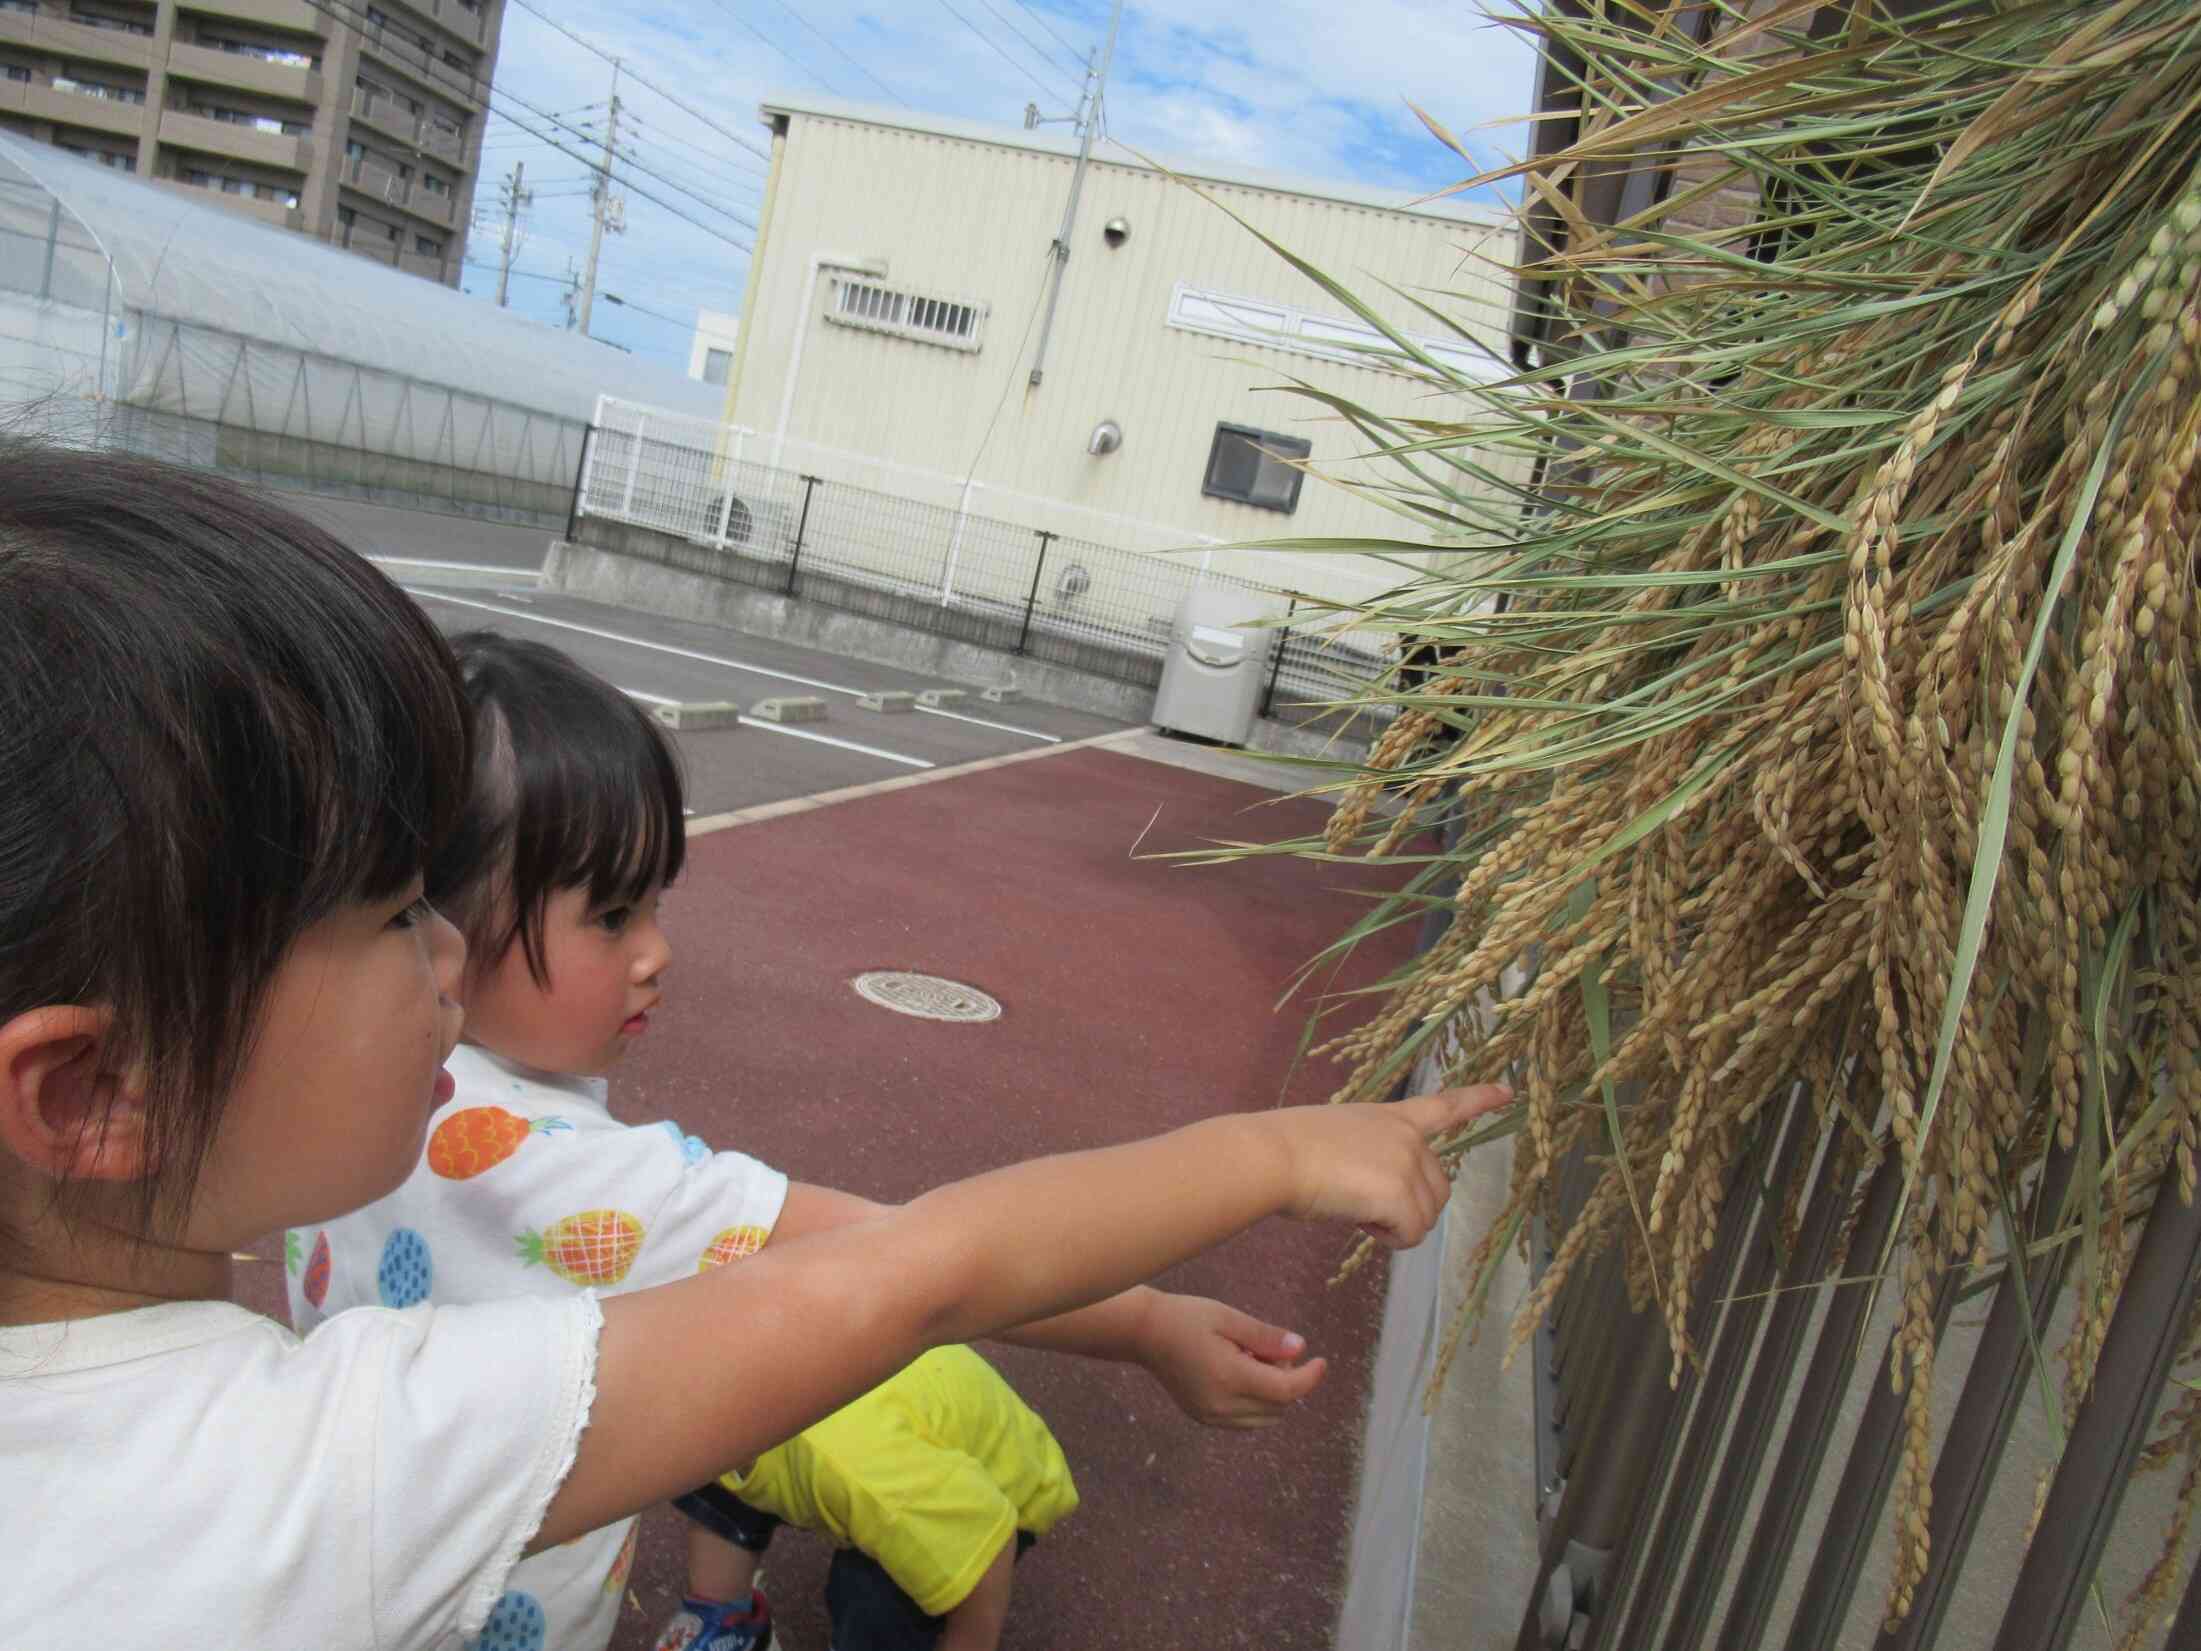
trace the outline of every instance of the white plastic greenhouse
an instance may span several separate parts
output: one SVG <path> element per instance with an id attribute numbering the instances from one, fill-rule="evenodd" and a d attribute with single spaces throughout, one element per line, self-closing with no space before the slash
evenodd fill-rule
<path id="1" fill-rule="evenodd" d="M 715 417 L 719 392 L 600 344 L 292 232 L 247 220 L 174 185 L 147 182 L 0 133 L 0 408 L 38 403 L 50 425 L 279 483 L 563 517 L 590 414 L 601 393 Z"/>

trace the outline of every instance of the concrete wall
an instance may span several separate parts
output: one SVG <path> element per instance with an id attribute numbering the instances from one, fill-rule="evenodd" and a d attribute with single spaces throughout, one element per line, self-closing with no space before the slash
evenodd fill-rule
<path id="1" fill-rule="evenodd" d="M 902 624 L 667 565 L 591 544 L 553 541 L 543 563 L 539 588 L 773 638 L 968 686 L 1012 684 L 1035 700 L 1133 723 L 1149 721 L 1154 690 L 921 630 Z M 1248 743 L 1251 749 L 1306 756 L 1348 757 L 1365 748 L 1365 741 L 1260 718 Z M 647 532 L 591 521 L 589 531 Z"/>
<path id="2" fill-rule="evenodd" d="M 1461 1348 L 1432 1409 L 1423 1404 L 1441 1341 L 1465 1297 L 1468 1259 L 1505 1202 L 1511 1161 L 1509 1145 L 1484 1149 L 1464 1163 L 1438 1233 L 1417 1249 L 1393 1258 L 1374 1370 L 1336 1651 L 1510 1651 L 1538 1567 L 1530 1373 L 1526 1353 L 1509 1372 L 1501 1368 L 1508 1321 L 1527 1288 L 1527 1265 L 1509 1252 L 1491 1289 L 1489 1322 L 1473 1344 Z M 1431 1087 L 1438 1079 L 1425 1065 L 1416 1087 Z"/>

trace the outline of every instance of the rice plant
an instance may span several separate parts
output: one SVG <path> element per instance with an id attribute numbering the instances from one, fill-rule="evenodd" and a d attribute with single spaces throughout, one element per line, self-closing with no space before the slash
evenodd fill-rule
<path id="1" fill-rule="evenodd" d="M 1523 253 L 1550 326 L 1531 366 L 1487 385 L 1420 358 L 1426 416 L 1401 420 L 1330 402 L 1394 462 L 1381 494 L 1406 524 L 1390 551 L 1446 558 L 1332 623 L 1417 639 L 1416 661 L 1348 697 L 1395 720 L 1345 776 L 1327 835 L 1290 852 L 1399 861 L 1413 875 L 1339 946 L 1438 903 L 1452 922 L 1327 1052 L 1347 1067 L 1339 1098 L 1377 1098 L 1430 1052 L 1461 1078 L 1511 1071 L 1518 1090 L 1509 1206 L 1483 1241 L 1469 1316 L 1482 1312 L 1491 1264 L 1580 1149 L 1605 1167 L 1509 1333 L 1518 1349 L 1570 1274 L 1617 1243 L 1637 1306 L 1663 1313 L 1678 1377 L 1697 1284 L 1745 1145 L 1801 1084 L 1814 1099 L 1820 1140 L 1775 1169 L 1791 1211 L 1822 1148 L 1854 1183 L 1895 1153 L 1905 1193 L 1887 1253 L 1836 1261 L 1900 1294 L 1890 1378 L 1906 1396 L 1890 1619 L 1904 1615 L 1927 1562 L 1934 1295 L 1943 1279 L 2061 1245 L 2080 1307 L 2053 1394 L 2067 1419 L 2084 1399 L 2139 1225 L 2154 1199 L 2194 1197 L 2201 1112 L 2201 752 L 2194 555 L 2201 516 L 2201 10 L 2185 0 L 1886 8 L 1862 3 L 1649 8 L 1600 0 L 1520 18 L 1583 88 L 1584 119 L 1567 147 L 1469 183 L 1522 179 L 1522 202 L 1564 230 Z M 2201 1392 L 2178 1389 L 2148 1462 L 2184 1468 L 2177 1529 L 2126 1622 L 2136 1644 L 2178 1582 L 2177 1552 L 2201 1482 Z M 1665 199 L 1604 225 L 1581 206 L 1600 174 L 1666 168 Z M 2069 1196 L 2045 1208 L 2043 1166 L 2076 1154 Z M 1373 323 L 1345 283 L 1299 266 Z"/>

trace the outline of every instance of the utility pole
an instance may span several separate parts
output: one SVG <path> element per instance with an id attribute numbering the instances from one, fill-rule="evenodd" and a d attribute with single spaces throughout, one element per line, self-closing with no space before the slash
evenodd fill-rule
<path id="1" fill-rule="evenodd" d="M 593 197 L 594 207 L 591 240 L 579 299 L 578 328 L 585 336 L 589 330 L 597 281 L 600 252 L 607 225 L 616 233 L 624 230 L 622 205 L 612 194 L 612 165 L 616 149 L 620 102 L 617 91 L 621 64 L 615 57 L 613 61 L 612 86 L 603 161 Z"/>
<path id="2" fill-rule="evenodd" d="M 500 272 L 497 300 L 498 307 L 507 307 L 509 276 L 518 248 L 518 216 L 521 209 L 532 202 L 532 192 L 523 190 L 524 161 L 516 161 L 511 177 L 500 185 L 505 209 L 505 224 L 500 253 Z"/>
<path id="3" fill-rule="evenodd" d="M 1050 287 L 1027 388 L 1036 389 L 1042 381 L 1049 339 L 1071 246 L 1076 214 L 1123 12 L 1123 0 L 1115 0 L 1107 40 L 1097 71 L 1088 60 L 1087 87 L 1080 104 L 1079 119 L 1081 142 L 1062 225 L 1053 244 L 1053 267 L 1049 275 Z"/>
<path id="4" fill-rule="evenodd" d="M 580 278 L 569 255 L 568 267 L 560 295 L 567 314 L 566 330 L 574 330 L 576 323 Z"/>

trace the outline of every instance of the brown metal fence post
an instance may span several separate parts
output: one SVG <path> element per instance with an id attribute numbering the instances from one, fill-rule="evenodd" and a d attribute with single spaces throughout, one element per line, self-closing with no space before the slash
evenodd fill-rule
<path id="1" fill-rule="evenodd" d="M 1285 651 L 1291 634 L 1289 620 L 1296 611 L 1296 598 L 1290 598 L 1288 602 L 1285 626 L 1278 630 L 1272 653 L 1271 668 L 1259 715 L 1265 719 L 1271 714 Z"/>
<path id="2" fill-rule="evenodd" d="M 2071 1431 L 2032 1541 L 2028 1548 L 1995 1644 L 1995 1651 L 2060 1651 L 2068 1645 L 2167 1378 L 2177 1359 L 2201 1281 L 2201 1201 L 2186 1205 L 2167 1184 L 2158 1192 L 2099 1356 L 2092 1391 Z"/>
<path id="3" fill-rule="evenodd" d="M 2008 1263 L 1933 1472 L 1928 1570 L 1914 1589 L 1912 1609 L 1901 1623 L 1881 1636 L 1878 1651 L 1928 1651 L 1934 1644 L 2016 1416 L 2025 1399 L 2032 1366 L 2025 1325 L 2046 1326 L 2063 1282 L 2072 1247 L 2056 1246 L 2027 1269 Z M 2078 1153 L 2060 1150 L 2052 1154 L 2033 1199 L 2035 1233 L 2061 1209 Z"/>
<path id="4" fill-rule="evenodd" d="M 1715 1319 L 1716 1337 L 1705 1364 L 1683 1383 L 1686 1423 L 1670 1473 L 1662 1471 L 1633 1520 L 1612 1576 L 1610 1605 L 1599 1613 L 1588 1640 L 1596 1649 L 1648 1644 L 1678 1575 L 1752 1350 L 1776 1269 L 1776 1233 L 1782 1214 L 1779 1197 L 1762 1189 L 1785 1186 L 1787 1166 L 1796 1152 L 1810 1153 L 1818 1140 L 1817 1115 L 1805 1086 L 1794 1086 L 1762 1156 L 1765 1174 L 1744 1173 L 1737 1188 L 1750 1194 L 1748 1210 L 1732 1195 L 1722 1210 L 1722 1227 L 1749 1225 L 1741 1247 L 1739 1281 Z M 1708 1300 L 1718 1304 L 1726 1286 L 1707 1277 L 1700 1286 Z M 1652 1518 L 1662 1486 L 1665 1497 L 1664 1513 Z"/>
<path id="5" fill-rule="evenodd" d="M 1736 1589 L 1721 1627 L 1718 1651 L 1758 1651 L 1766 1642 L 1766 1626 L 1839 1415 L 1842 1397 L 1848 1386 L 1870 1293 L 1859 1285 L 1827 1285 L 1836 1292 L 1828 1308 L 1745 1560 L 1737 1572 Z M 1892 1224 L 1903 1175 L 1899 1154 L 1888 1152 L 1869 1185 L 1849 1246 L 1849 1254 L 1876 1254 Z"/>
<path id="6" fill-rule="evenodd" d="M 1050 542 L 1060 535 L 1044 530 L 1035 530 L 1039 543 L 1039 548 L 1018 640 L 1013 651 L 1018 655 L 1024 654 L 1030 633 L 1037 594 Z"/>
<path id="7" fill-rule="evenodd" d="M 785 593 L 790 596 L 795 595 L 797 571 L 803 547 L 814 489 L 823 478 L 803 473 L 800 478 L 805 486 L 805 493 L 791 556 Z"/>
<path id="8" fill-rule="evenodd" d="M 582 497 L 587 475 L 591 445 L 597 429 L 592 423 L 585 428 L 581 451 L 576 467 L 565 534 L 566 541 L 570 542 L 574 539 L 582 506 Z"/>

